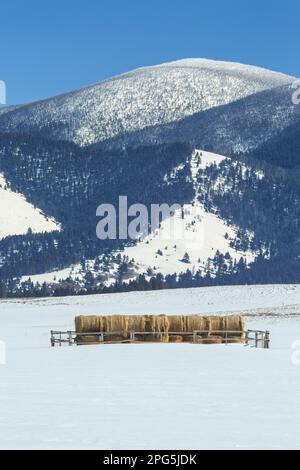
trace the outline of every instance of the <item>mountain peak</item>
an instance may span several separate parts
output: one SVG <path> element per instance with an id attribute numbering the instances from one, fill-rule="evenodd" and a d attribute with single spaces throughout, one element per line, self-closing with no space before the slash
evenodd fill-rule
<path id="1" fill-rule="evenodd" d="M 286 74 L 261 67 L 237 62 L 227 61 L 222 61 L 204 58 L 185 58 L 177 60 L 163 63 L 151 66 L 139 68 L 133 71 L 137 73 L 144 70 L 158 68 L 170 68 L 189 69 L 193 69 L 199 72 L 206 70 L 213 72 L 219 72 L 227 74 L 243 74 L 254 79 L 270 81 L 270 85 L 276 86 L 284 85 L 293 82 L 296 78 Z"/>
<path id="2" fill-rule="evenodd" d="M 229 62 L 222 62 L 205 59 L 184 59 L 178 61 L 137 69 L 127 73 L 70 93 L 27 105 L 0 114 L 0 131 L 6 132 L 38 133 L 64 140 L 70 140 L 82 146 L 93 144 L 127 133 L 143 129 L 147 127 L 170 123 L 209 109 L 228 104 L 254 94 L 294 82 L 293 77 L 252 66 Z"/>

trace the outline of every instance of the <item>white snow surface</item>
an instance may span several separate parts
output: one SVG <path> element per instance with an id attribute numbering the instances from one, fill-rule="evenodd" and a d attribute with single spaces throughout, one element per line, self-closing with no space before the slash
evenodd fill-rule
<path id="1" fill-rule="evenodd" d="M 199 170 L 200 169 L 204 170 L 208 167 L 214 165 L 219 166 L 221 162 L 225 160 L 229 160 L 228 157 L 214 153 L 205 151 L 200 149 L 195 149 L 192 158 L 192 175 L 195 179 Z"/>
<path id="2" fill-rule="evenodd" d="M 6 345 L 6 365 L 0 365 L 0 449 L 140 449 L 300 449 L 299 433 L 300 405 L 299 399 L 300 367 L 292 364 L 293 344 L 300 337 L 300 285 L 269 286 L 239 286 L 118 294 L 84 297 L 0 301 L 0 338 Z M 138 345 L 115 345 L 51 348 L 49 344 L 49 329 L 65 330 L 72 328 L 75 314 L 162 313 L 172 314 L 245 312 L 248 328 L 270 329 L 271 335 L 271 350 L 247 348 L 239 345 L 146 344 Z"/>
<path id="3" fill-rule="evenodd" d="M 24 106 L 6 113 L 5 120 L 10 130 L 19 126 L 43 128 L 49 123 L 56 128 L 55 134 L 57 138 L 69 139 L 81 145 L 92 144 L 124 133 L 138 130 L 146 127 L 168 123 L 217 106 L 224 105 L 261 91 L 292 83 L 295 79 L 287 75 L 248 65 L 202 59 L 185 59 L 156 66 L 144 67 L 73 92 Z M 71 122 L 72 126 L 67 125 Z"/>
<path id="4" fill-rule="evenodd" d="M 176 211 L 174 217 L 164 221 L 156 234 L 149 235 L 146 239 L 131 247 L 127 247 L 122 253 L 135 261 L 141 267 L 143 272 L 149 268 L 155 267 L 155 271 L 164 274 L 182 273 L 187 271 L 187 269 L 194 270 L 203 269 L 210 257 L 213 258 L 217 250 L 224 254 L 228 252 L 231 255 L 232 259 L 238 261 L 242 256 L 249 262 L 254 260 L 254 255 L 250 252 L 239 252 L 229 246 L 230 241 L 235 235 L 235 231 L 216 215 L 205 211 L 200 204 L 186 209 L 185 220 L 185 237 L 181 237 L 173 239 L 168 236 L 164 240 L 164 232 L 169 233 L 169 225 L 173 223 L 176 224 L 176 219 L 180 219 L 180 211 Z M 189 262 L 186 263 L 182 261 L 186 252 L 189 256 Z M 226 232 L 229 236 L 229 239 L 225 239 Z M 160 249 L 163 254 L 157 254 Z"/>
<path id="5" fill-rule="evenodd" d="M 4 175 L 0 172 L 0 239 L 12 235 L 22 235 L 27 233 L 30 227 L 34 233 L 51 232 L 56 230 L 60 230 L 60 225 L 52 218 L 48 218 L 44 213 L 27 201 L 25 197 L 20 193 L 15 192 L 10 189 Z"/>

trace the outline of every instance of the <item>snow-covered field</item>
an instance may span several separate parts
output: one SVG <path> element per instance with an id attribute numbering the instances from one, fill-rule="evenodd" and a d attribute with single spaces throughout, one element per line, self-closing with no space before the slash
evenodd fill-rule
<path id="1" fill-rule="evenodd" d="M 152 449 L 231 448 L 236 449 L 259 448 L 300 448 L 299 428 L 300 416 L 300 367 L 292 363 L 293 343 L 300 339 L 300 285 L 294 286 L 267 286 L 223 287 L 66 298 L 24 300 L 5 300 L 0 302 L 0 339 L 6 344 L 6 365 L 0 365 L 0 449 L 17 448 L 72 449 L 77 448 L 118 449 L 141 448 Z M 116 345 L 49 348 L 49 329 L 72 329 L 75 314 L 150 313 L 227 313 L 241 312 L 246 314 L 247 327 L 271 330 L 271 350 L 265 350 L 233 345 L 146 344 L 142 345 Z"/>

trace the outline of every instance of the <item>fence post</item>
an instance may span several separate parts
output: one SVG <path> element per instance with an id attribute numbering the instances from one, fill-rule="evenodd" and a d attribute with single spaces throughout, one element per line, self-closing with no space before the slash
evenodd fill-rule
<path id="1" fill-rule="evenodd" d="M 265 332 L 264 339 L 264 347 L 265 349 L 269 349 L 270 339 L 270 333 L 267 329 Z"/>
<path id="2" fill-rule="evenodd" d="M 51 347 L 54 347 L 55 345 L 55 339 L 53 331 L 51 329 Z"/>
<path id="3" fill-rule="evenodd" d="M 247 345 L 248 347 L 249 343 L 249 331 L 248 329 L 245 333 L 245 345 Z"/>
<path id="4" fill-rule="evenodd" d="M 196 331 L 193 331 L 193 343 L 196 343 Z"/>
<path id="5" fill-rule="evenodd" d="M 259 332 L 255 331 L 255 347 L 258 348 L 258 333 Z"/>

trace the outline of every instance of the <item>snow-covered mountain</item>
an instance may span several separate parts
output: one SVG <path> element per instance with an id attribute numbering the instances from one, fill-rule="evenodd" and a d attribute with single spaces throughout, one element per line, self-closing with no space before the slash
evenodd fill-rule
<path id="1" fill-rule="evenodd" d="M 108 149 L 118 147 L 142 145 L 155 145 L 164 143 L 189 142 L 193 147 L 204 148 L 220 154 L 232 156 L 255 150 L 269 140 L 277 136 L 280 132 L 293 125 L 300 127 L 300 106 L 293 105 L 292 96 L 294 91 L 291 85 L 285 85 L 247 96 L 229 104 L 215 107 L 169 123 L 149 127 L 117 136 L 104 142 L 101 146 Z"/>
<path id="2" fill-rule="evenodd" d="M 94 291 L 102 286 L 127 285 L 133 282 L 133 288 L 145 288 L 154 285 L 172 287 L 231 282 L 296 282 L 300 276 L 299 260 L 300 190 L 297 177 L 300 142 L 300 107 L 293 103 L 293 77 L 251 66 L 198 59 L 189 59 L 136 70 L 77 91 L 31 104 L 4 109 L 0 114 L 0 171 L 10 190 L 1 192 L 3 208 L 9 195 L 9 205 L 17 207 L 8 213 L 17 215 L 17 225 L 11 222 L 6 211 L 2 210 L 4 220 L 10 220 L 0 240 L 0 279 L 18 278 L 52 282 L 64 279 L 61 293 Z M 96 238 L 96 208 L 103 203 L 118 204 L 119 195 L 127 195 L 129 204 L 142 203 L 149 209 L 152 204 L 178 204 L 182 207 L 145 239 L 133 241 L 112 240 L 100 241 Z M 167 227 L 179 221 L 183 223 L 183 236 L 176 240 L 164 237 Z M 27 205 L 19 210 L 20 200 Z M 28 292 L 32 292 L 32 285 L 27 283 Z"/>
<path id="3" fill-rule="evenodd" d="M 226 105 L 251 95 L 267 90 L 290 84 L 294 81 L 292 77 L 253 66 L 202 59 L 186 59 L 155 66 L 141 68 L 74 92 L 9 110 L 5 113 L 0 114 L 0 131 L 9 132 L 18 132 L 39 133 L 59 139 L 70 140 L 82 146 L 97 143 L 120 135 L 142 130 L 149 127 L 171 123 L 203 111 Z"/>
<path id="4" fill-rule="evenodd" d="M 114 251 L 107 270 L 102 272 L 101 281 L 110 286 L 118 280 L 119 263 L 113 261 L 119 257 L 131 260 L 131 268 L 124 277 L 127 282 L 136 279 L 140 274 L 149 278 L 158 274 L 169 275 L 184 273 L 188 270 L 195 272 L 200 272 L 204 277 L 208 272 L 213 276 L 216 269 L 213 259 L 217 251 L 227 256 L 227 263 L 237 263 L 242 257 L 247 264 L 254 261 L 258 254 L 255 250 L 235 248 L 232 243 L 236 238 L 239 227 L 233 225 L 221 218 L 213 211 L 207 211 L 202 203 L 198 199 L 202 190 L 197 178 L 199 172 L 213 167 L 217 168 L 222 162 L 229 159 L 223 156 L 195 149 L 188 163 L 190 167 L 192 184 L 195 196 L 191 202 L 180 209 L 175 210 L 173 215 L 162 221 L 160 227 L 132 246 L 128 246 L 123 249 Z M 21 280 L 25 281 L 30 278 L 32 282 L 55 282 L 69 278 L 79 280 L 83 284 L 85 274 L 87 270 L 96 275 L 103 270 L 105 263 L 105 257 L 101 257 L 97 264 L 94 259 L 86 261 L 85 271 L 80 263 L 73 265 L 68 268 L 39 275 L 29 276 L 24 275 Z M 183 164 L 164 176 L 164 181 L 171 186 L 180 172 L 184 170 Z M 97 270 L 93 267 L 98 264 Z M 188 253 L 188 259 L 184 258 Z"/>

